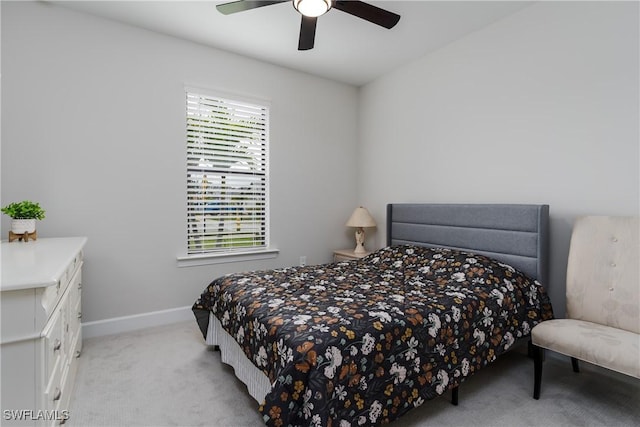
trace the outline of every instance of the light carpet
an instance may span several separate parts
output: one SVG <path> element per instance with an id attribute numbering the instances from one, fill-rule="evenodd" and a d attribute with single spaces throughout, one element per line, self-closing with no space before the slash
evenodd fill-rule
<path id="1" fill-rule="evenodd" d="M 236 379 L 231 368 L 221 362 L 219 353 L 206 346 L 194 321 L 85 340 L 67 425 L 73 427 L 109 426 L 183 426 L 250 427 L 263 425 L 257 404 L 248 394 L 244 385 Z M 532 398 L 533 378 L 533 361 L 527 357 L 522 347 L 503 356 L 490 367 L 469 378 L 460 388 L 458 407 L 449 403 L 450 393 L 425 403 L 390 425 L 398 427 L 451 426 L 471 427 L 562 426 L 635 426 L 640 424 L 640 381 L 583 363 L 579 375 L 573 372 L 568 357 L 548 357 L 544 364 L 541 398 L 538 402 Z"/>

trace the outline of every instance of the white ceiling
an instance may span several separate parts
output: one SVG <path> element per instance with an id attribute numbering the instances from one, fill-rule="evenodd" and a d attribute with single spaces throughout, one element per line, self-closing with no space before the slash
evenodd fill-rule
<path id="1" fill-rule="evenodd" d="M 301 18 L 289 2 L 273 5 L 229 15 L 222 15 L 214 6 L 225 1 L 50 1 L 69 8 L 85 12 L 247 56 L 271 63 L 359 86 L 365 84 L 390 71 L 528 6 L 534 2 L 503 1 L 370 1 L 370 3 L 401 15 L 399 22 L 391 31 L 335 9 L 318 18 L 314 50 L 298 51 L 297 46 Z"/>

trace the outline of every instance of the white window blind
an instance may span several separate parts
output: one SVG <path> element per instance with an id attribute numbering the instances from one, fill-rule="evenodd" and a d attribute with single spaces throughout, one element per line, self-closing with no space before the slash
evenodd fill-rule
<path id="1" fill-rule="evenodd" d="M 269 110 L 267 105 L 198 93 L 188 88 L 186 93 L 187 115 L 187 254 L 235 252 L 267 248 L 268 244 L 268 160 Z"/>

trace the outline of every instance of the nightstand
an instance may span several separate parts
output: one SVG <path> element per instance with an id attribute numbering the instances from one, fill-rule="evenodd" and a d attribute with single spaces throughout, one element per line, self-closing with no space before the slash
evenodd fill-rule
<path id="1" fill-rule="evenodd" d="M 353 249 L 342 249 L 333 251 L 334 257 L 334 262 L 353 260 L 359 259 L 364 257 L 370 254 L 372 252 L 368 252 L 360 253 L 356 254 Z"/>

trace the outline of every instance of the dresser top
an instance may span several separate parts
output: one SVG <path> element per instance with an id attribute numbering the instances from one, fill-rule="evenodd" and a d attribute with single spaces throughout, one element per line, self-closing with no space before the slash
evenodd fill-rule
<path id="1" fill-rule="evenodd" d="M 87 240 L 87 237 L 67 237 L 65 238 L 39 238 L 38 240 L 26 242 L 16 241 L 10 243 L 3 241 L 1 245 L 1 275 L 0 290 L 4 291 L 45 287 L 55 285 L 79 251 L 83 248 Z"/>

